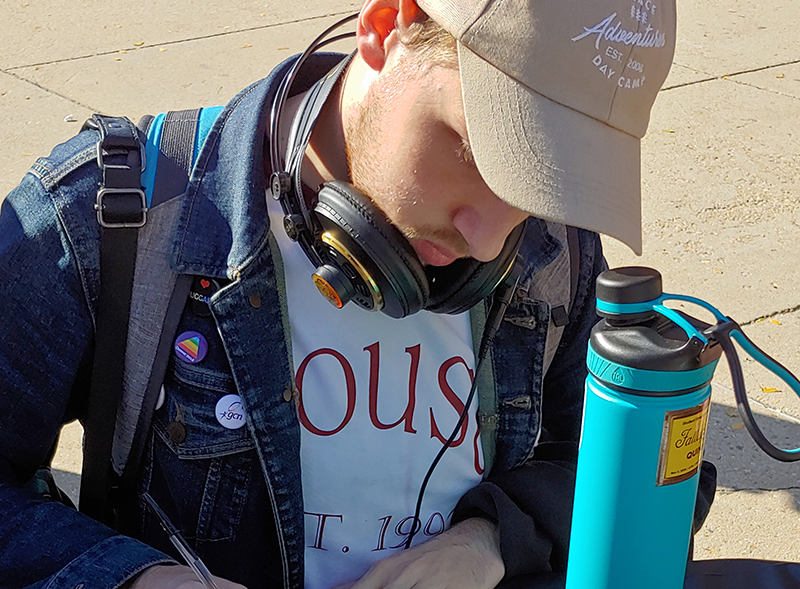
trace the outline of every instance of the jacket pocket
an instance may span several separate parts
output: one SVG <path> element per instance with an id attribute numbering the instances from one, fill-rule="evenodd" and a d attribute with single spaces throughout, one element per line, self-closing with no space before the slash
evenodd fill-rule
<path id="1" fill-rule="evenodd" d="M 223 398 L 237 393 L 231 375 L 202 366 L 188 364 L 175 360 L 165 379 L 165 400 L 163 406 L 155 413 L 154 429 L 163 442 L 181 459 L 200 459 L 218 457 L 253 449 L 254 444 L 245 425 L 233 430 L 226 427 L 217 419 L 217 404 Z"/>
<path id="2" fill-rule="evenodd" d="M 216 411 L 218 400 L 237 393 L 231 375 L 207 366 L 186 364 L 180 361 L 173 361 L 164 380 L 165 400 L 154 416 L 151 451 L 145 473 L 144 486 L 173 520 L 197 546 L 205 542 L 234 541 L 244 511 L 252 500 L 253 477 L 260 476 L 255 447 L 246 424 L 234 429 L 225 428 L 217 418 Z M 144 522 L 144 535 L 158 534 L 157 524 L 147 515 Z"/>

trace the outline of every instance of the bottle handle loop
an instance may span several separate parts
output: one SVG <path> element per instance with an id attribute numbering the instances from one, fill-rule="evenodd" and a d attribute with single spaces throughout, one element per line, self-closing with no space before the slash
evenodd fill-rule
<path id="1" fill-rule="evenodd" d="M 726 316 L 711 304 L 701 299 L 686 295 L 664 293 L 657 299 L 641 303 L 613 304 L 598 299 L 598 310 L 613 313 L 635 313 L 654 310 L 672 321 L 683 329 L 689 338 L 695 337 L 705 345 L 711 342 L 718 342 L 723 349 L 731 374 L 737 408 L 746 428 L 756 443 L 767 454 L 778 461 L 791 462 L 800 460 L 800 448 L 792 449 L 781 449 L 770 442 L 756 423 L 748 401 L 742 368 L 734 341 L 752 358 L 775 375 L 786 384 L 800 397 L 800 382 L 790 371 L 761 349 L 746 336 L 737 322 Z M 710 311 L 717 321 L 715 325 L 701 332 L 694 326 L 679 312 L 664 305 L 669 300 L 688 302 Z"/>
<path id="2" fill-rule="evenodd" d="M 664 293 L 652 308 L 679 324 L 686 331 L 687 335 L 699 337 L 703 342 L 716 341 L 722 346 L 731 374 L 737 408 L 744 425 L 758 446 L 771 457 L 782 462 L 792 462 L 800 460 L 800 448 L 790 449 L 779 448 L 769 441 L 756 422 L 749 403 L 741 364 L 733 340 L 753 359 L 775 375 L 792 389 L 800 398 L 800 381 L 786 368 L 760 348 L 746 336 L 737 322 L 726 316 L 711 304 L 695 297 Z M 701 334 L 676 311 L 663 306 L 664 300 L 677 300 L 695 304 L 711 312 L 718 323 L 706 330 Z M 671 313 L 663 313 L 662 308 Z M 676 321 L 678 316 L 683 322 Z"/>

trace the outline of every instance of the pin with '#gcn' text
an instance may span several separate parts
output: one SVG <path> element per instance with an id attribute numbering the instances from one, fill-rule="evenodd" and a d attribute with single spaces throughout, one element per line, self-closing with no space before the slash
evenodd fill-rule
<path id="1" fill-rule="evenodd" d="M 204 336 L 198 332 L 188 331 L 179 335 L 175 342 L 174 350 L 179 359 L 187 363 L 194 364 L 203 360 L 207 353 L 208 349 L 208 345 Z"/>
<path id="2" fill-rule="evenodd" d="M 241 427 L 245 424 L 245 417 L 241 399 L 238 395 L 232 394 L 221 397 L 216 405 L 215 414 L 218 421 L 222 426 L 228 429 L 237 429 Z"/>

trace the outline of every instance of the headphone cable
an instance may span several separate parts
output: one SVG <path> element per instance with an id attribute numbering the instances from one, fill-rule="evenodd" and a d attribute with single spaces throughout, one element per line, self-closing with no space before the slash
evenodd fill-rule
<path id="1" fill-rule="evenodd" d="M 523 268 L 521 256 L 517 255 L 515 262 L 511 270 L 502 283 L 497 287 L 490 310 L 488 314 L 483 334 L 478 351 L 477 364 L 473 381 L 463 409 L 452 432 L 430 465 L 421 485 L 417 498 L 414 516 L 412 520 L 412 528 L 405 542 L 404 550 L 409 549 L 414 537 L 421 527 L 421 522 L 419 518 L 424 494 L 434 470 L 447 450 L 451 446 L 467 416 L 477 389 L 478 377 L 488 352 L 493 343 L 495 337 L 517 285 Z"/>

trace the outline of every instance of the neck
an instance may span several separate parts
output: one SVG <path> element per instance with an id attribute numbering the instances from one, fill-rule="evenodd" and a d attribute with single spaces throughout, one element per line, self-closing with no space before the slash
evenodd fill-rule
<path id="1" fill-rule="evenodd" d="M 356 115 L 358 105 L 363 98 L 369 81 L 369 71 L 357 53 L 331 92 L 322 109 L 313 130 L 302 165 L 302 173 L 303 183 L 313 188 L 317 188 L 326 182 L 334 179 L 350 180 L 346 149 L 345 131 L 351 118 Z M 305 93 L 288 98 L 281 117 L 281 137 L 279 145 L 286 146 L 291 125 Z"/>
<path id="2" fill-rule="evenodd" d="M 346 83 L 348 71 L 345 71 L 332 90 L 321 111 L 312 133 L 303 163 L 303 180 L 310 186 L 315 187 L 333 179 L 347 180 L 349 176 L 344 129 L 344 120 L 342 106 L 342 99 L 343 87 Z"/>

